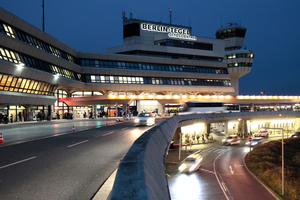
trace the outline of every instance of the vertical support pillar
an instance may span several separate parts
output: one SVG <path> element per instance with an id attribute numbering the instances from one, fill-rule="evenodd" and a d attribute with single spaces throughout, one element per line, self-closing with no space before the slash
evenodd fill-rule
<path id="1" fill-rule="evenodd" d="M 224 132 L 226 136 L 229 135 L 228 130 L 228 122 L 225 122 Z"/>
<path id="2" fill-rule="evenodd" d="M 125 111 L 127 115 L 127 104 L 122 104 L 123 106 L 122 114 L 123 118 L 126 118 L 126 114 L 125 116 L 124 113 Z"/>
<path id="3" fill-rule="evenodd" d="M 254 112 L 254 103 L 251 103 L 250 110 L 252 112 Z"/>
<path id="4" fill-rule="evenodd" d="M 165 117 L 165 104 L 161 104 L 161 117 Z"/>

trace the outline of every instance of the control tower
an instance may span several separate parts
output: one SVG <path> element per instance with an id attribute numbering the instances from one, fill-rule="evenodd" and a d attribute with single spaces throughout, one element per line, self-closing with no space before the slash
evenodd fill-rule
<path id="1" fill-rule="evenodd" d="M 243 46 L 245 36 L 247 28 L 243 27 L 236 23 L 229 23 L 229 25 L 221 28 L 216 31 L 216 39 L 223 39 L 225 44 L 225 55 L 224 59 L 227 63 L 228 71 L 231 77 L 231 83 L 235 91 L 231 95 L 239 95 L 239 78 L 240 78 L 250 72 L 254 58 L 255 53 L 251 50 L 247 50 L 246 47 L 242 48 Z"/>

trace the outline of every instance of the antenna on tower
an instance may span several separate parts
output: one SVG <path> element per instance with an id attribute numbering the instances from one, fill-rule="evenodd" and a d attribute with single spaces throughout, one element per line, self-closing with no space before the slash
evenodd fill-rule
<path id="1" fill-rule="evenodd" d="M 170 24 L 172 24 L 172 11 L 171 7 L 169 11 L 170 13 L 169 17 L 170 19 Z"/>
<path id="2" fill-rule="evenodd" d="M 122 10 L 122 17 L 123 21 L 126 21 L 127 19 L 126 15 L 125 17 L 125 12 L 126 11 Z"/>
<path id="3" fill-rule="evenodd" d="M 130 10 L 130 18 L 131 20 L 133 16 L 131 10 L 130 8 Z"/>
<path id="4" fill-rule="evenodd" d="M 43 31 L 45 31 L 45 27 L 44 18 L 44 0 L 42 2 L 42 27 Z"/>

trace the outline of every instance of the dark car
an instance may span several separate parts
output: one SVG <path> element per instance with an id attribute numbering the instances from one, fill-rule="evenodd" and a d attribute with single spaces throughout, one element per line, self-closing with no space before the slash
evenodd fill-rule
<path id="1" fill-rule="evenodd" d="M 300 136 L 300 132 L 295 132 L 294 134 L 289 137 L 299 137 Z"/>

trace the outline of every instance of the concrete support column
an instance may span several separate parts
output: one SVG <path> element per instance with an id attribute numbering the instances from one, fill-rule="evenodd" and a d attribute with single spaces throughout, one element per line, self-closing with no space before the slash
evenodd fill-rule
<path id="1" fill-rule="evenodd" d="M 225 122 L 224 131 L 224 132 L 226 136 L 229 135 L 228 132 L 228 122 Z"/>
<path id="2" fill-rule="evenodd" d="M 161 117 L 165 117 L 165 104 L 161 104 Z"/>
<path id="3" fill-rule="evenodd" d="M 26 116 L 23 117 L 25 118 L 24 121 L 30 121 L 28 120 L 32 121 L 34 119 L 29 119 L 30 113 L 29 114 L 30 110 L 30 109 L 32 105 L 24 105 L 26 109 Z M 32 116 L 32 115 L 31 114 L 31 116 Z"/>
<path id="4" fill-rule="evenodd" d="M 128 114 L 127 111 L 127 104 L 122 104 L 123 106 L 122 114 L 123 118 L 125 118 L 127 117 L 123 115 L 125 111 L 127 115 Z"/>
<path id="5" fill-rule="evenodd" d="M 93 109 L 92 114 L 93 112 L 93 116 L 96 120 L 97 114 L 97 104 L 95 104 L 94 106 L 93 104 Z"/>
<path id="6" fill-rule="evenodd" d="M 250 110 L 252 112 L 254 112 L 254 103 L 251 103 Z"/>
<path id="7" fill-rule="evenodd" d="M 275 103 L 274 107 L 274 111 L 278 111 L 278 103 Z"/>

